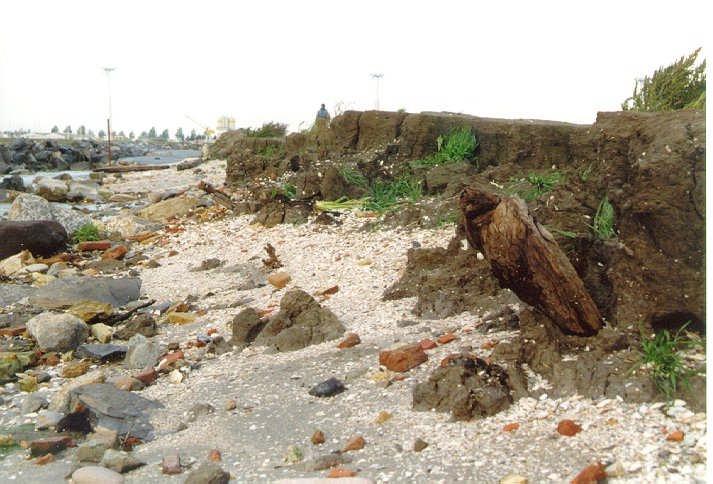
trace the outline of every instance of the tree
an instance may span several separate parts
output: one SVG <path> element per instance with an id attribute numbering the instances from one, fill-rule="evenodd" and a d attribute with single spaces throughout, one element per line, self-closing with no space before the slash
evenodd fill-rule
<path id="1" fill-rule="evenodd" d="M 88 129 L 88 136 L 91 138 L 95 137 L 95 133 L 90 129 L 89 131 Z"/>
<path id="2" fill-rule="evenodd" d="M 156 132 L 156 131 L 155 127 L 153 127 L 149 130 L 148 135 L 148 137 L 153 139 L 157 137 Z"/>
<path id="3" fill-rule="evenodd" d="M 105 131 L 103 130 L 99 130 L 98 135 L 98 137 L 103 139 L 106 135 Z"/>
<path id="4" fill-rule="evenodd" d="M 70 125 L 68 125 L 63 131 L 63 133 L 68 134 L 72 134 L 72 130 Z"/>
<path id="5" fill-rule="evenodd" d="M 180 141 L 184 141 L 185 137 L 183 133 L 183 132 L 182 128 L 179 127 L 176 132 L 175 134 L 175 138 Z"/>
<path id="6" fill-rule="evenodd" d="M 149 136 L 148 135 L 146 131 L 145 131 L 141 132 L 141 133 L 139 137 L 141 139 L 145 139 Z"/>
<path id="7" fill-rule="evenodd" d="M 129 134 L 129 139 L 133 140 L 135 137 L 135 135 L 133 131 L 132 130 Z"/>
<path id="8" fill-rule="evenodd" d="M 189 140 L 193 141 L 196 140 L 196 134 L 195 129 L 192 129 L 189 138 Z"/>
<path id="9" fill-rule="evenodd" d="M 57 125 L 55 125 L 54 127 L 53 125 L 53 129 L 52 127 L 51 133 L 59 133 L 59 129 Z"/>
<path id="10" fill-rule="evenodd" d="M 695 65 L 700 48 L 686 57 L 682 57 L 671 65 L 657 69 L 651 77 L 647 76 L 642 80 L 636 82 L 632 96 L 622 103 L 622 110 L 641 111 L 669 111 L 681 109 L 705 109 L 706 95 L 706 76 L 705 71 L 706 63 L 705 58 L 699 66 Z"/>
<path id="11" fill-rule="evenodd" d="M 125 133 L 122 131 L 120 131 L 118 135 L 120 138 L 124 138 L 125 140 L 126 136 Z"/>
<path id="12" fill-rule="evenodd" d="M 162 133 L 160 137 L 161 138 L 164 140 L 168 140 L 169 138 L 169 133 L 168 129 L 165 129 Z"/>

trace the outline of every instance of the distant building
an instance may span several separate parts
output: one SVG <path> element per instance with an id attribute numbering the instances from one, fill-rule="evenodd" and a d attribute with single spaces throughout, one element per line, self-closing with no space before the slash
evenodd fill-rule
<path id="1" fill-rule="evenodd" d="M 218 118 L 216 128 L 216 135 L 219 136 L 223 133 L 230 131 L 235 129 L 235 118 L 225 116 L 221 116 L 223 117 Z"/>

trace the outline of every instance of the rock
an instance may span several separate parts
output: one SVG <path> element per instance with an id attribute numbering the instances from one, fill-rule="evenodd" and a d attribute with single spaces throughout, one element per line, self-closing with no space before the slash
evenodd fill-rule
<path id="1" fill-rule="evenodd" d="M 46 272 L 49 268 L 46 264 L 39 263 L 35 263 L 35 264 L 28 265 L 24 267 L 23 271 L 27 273 L 42 273 Z"/>
<path id="2" fill-rule="evenodd" d="M 437 347 L 437 345 L 433 340 L 429 339 L 424 339 L 419 342 L 419 344 L 422 350 L 427 350 L 432 349 Z"/>
<path id="3" fill-rule="evenodd" d="M 428 357 L 419 344 L 411 344 L 396 348 L 392 350 L 384 350 L 379 353 L 379 364 L 392 371 L 405 372 L 427 361 Z"/>
<path id="4" fill-rule="evenodd" d="M 29 446 L 30 450 L 30 454 L 32 457 L 36 457 L 44 455 L 48 453 L 56 454 L 64 450 L 69 446 L 74 444 L 70 436 L 58 436 L 56 437 L 52 437 L 37 439 L 30 442 Z"/>
<path id="5" fill-rule="evenodd" d="M 184 374 L 178 369 L 174 369 L 169 373 L 168 378 L 169 382 L 173 384 L 180 384 L 184 379 Z"/>
<path id="6" fill-rule="evenodd" d="M 127 247 L 124 245 L 117 245 L 107 250 L 101 255 L 102 260 L 123 260 L 128 251 Z"/>
<path id="7" fill-rule="evenodd" d="M 418 410 L 425 410 L 450 411 L 456 420 L 464 420 L 492 415 L 509 407 L 513 400 L 508 382 L 508 376 L 504 369 L 497 365 L 488 363 L 482 359 L 468 355 L 457 355 L 447 359 L 446 365 L 435 370 L 426 382 L 418 384 L 413 388 L 413 409 Z"/>
<path id="8" fill-rule="evenodd" d="M 230 411 L 235 409 L 237 407 L 237 403 L 234 399 L 230 399 L 228 400 L 227 400 L 224 407 L 226 411 Z"/>
<path id="9" fill-rule="evenodd" d="M 34 263 L 34 259 L 28 250 L 23 250 L 23 251 L 0 261 L 0 275 L 6 276 L 10 276 L 20 271 L 26 266 Z"/>
<path id="10" fill-rule="evenodd" d="M 81 376 L 63 385 L 59 391 L 54 395 L 50 402 L 49 409 L 53 411 L 65 413 L 69 412 L 70 396 L 70 392 L 79 387 L 90 384 L 104 382 L 105 378 L 104 372 L 100 370 L 97 370 Z"/>
<path id="11" fill-rule="evenodd" d="M 313 396 L 318 397 L 330 397 L 338 394 L 342 392 L 346 389 L 343 383 L 339 380 L 333 377 L 316 385 L 310 389 L 308 393 Z"/>
<path id="12" fill-rule="evenodd" d="M 340 467 L 337 467 L 330 469 L 327 475 L 328 478 L 347 478 L 356 476 L 357 472 L 352 470 Z"/>
<path id="13" fill-rule="evenodd" d="M 88 370 L 91 365 L 90 361 L 80 360 L 75 360 L 66 362 L 62 369 L 62 376 L 65 378 L 75 378 L 85 374 Z"/>
<path id="14" fill-rule="evenodd" d="M 235 274 L 237 278 L 235 285 L 235 289 L 238 291 L 250 290 L 267 285 L 267 280 L 262 270 L 252 263 L 243 263 L 224 267 L 221 271 L 226 273 Z"/>
<path id="15" fill-rule="evenodd" d="M 96 241 L 87 241 L 79 242 L 75 247 L 76 250 L 82 252 L 100 251 L 104 251 L 108 249 L 112 246 L 112 242 L 109 240 L 100 240 Z"/>
<path id="16" fill-rule="evenodd" d="M 78 469 L 71 474 L 73 484 L 124 484 L 124 479 L 122 475 L 108 468 L 97 466 L 86 466 Z"/>
<path id="17" fill-rule="evenodd" d="M 158 377 L 158 373 L 156 371 L 153 367 L 149 367 L 134 375 L 134 378 L 138 380 L 145 385 L 149 385 L 153 383 Z"/>
<path id="18" fill-rule="evenodd" d="M 36 362 L 37 356 L 34 351 L 28 351 L 26 352 L 0 352 L 0 382 L 3 383 L 15 380 L 15 374 L 22 371 L 29 366 Z"/>
<path id="19" fill-rule="evenodd" d="M 378 424 L 382 424 L 391 419 L 393 415 L 389 412 L 385 411 L 381 411 L 377 416 L 377 417 L 374 422 L 374 423 Z"/>
<path id="20" fill-rule="evenodd" d="M 78 461 L 83 462 L 89 462 L 100 463 L 107 448 L 104 443 L 94 440 L 89 440 L 80 444 L 77 449 L 76 454 Z"/>
<path id="21" fill-rule="evenodd" d="M 136 278 L 84 277 L 68 277 L 55 280 L 37 290 L 29 299 L 30 303 L 44 308 L 49 309 L 71 306 L 77 303 L 89 300 L 107 303 L 115 307 L 119 307 L 139 298 L 141 280 Z"/>
<path id="22" fill-rule="evenodd" d="M 38 413 L 36 420 L 35 427 L 38 430 L 54 429 L 59 422 L 64 416 L 62 413 L 49 410 L 43 410 Z"/>
<path id="23" fill-rule="evenodd" d="M 35 459 L 34 463 L 37 465 L 45 465 L 49 463 L 53 462 L 56 460 L 53 454 L 49 453 L 51 454 L 46 454 Z"/>
<path id="24" fill-rule="evenodd" d="M 520 475 L 514 474 L 508 474 L 499 481 L 500 484 L 528 484 L 528 479 Z"/>
<path id="25" fill-rule="evenodd" d="M 605 467 L 600 463 L 595 463 L 584 468 L 571 482 L 571 484 L 595 484 L 606 479 L 607 476 L 605 471 Z"/>
<path id="26" fill-rule="evenodd" d="M 219 259 L 215 258 L 208 258 L 210 259 L 203 260 L 199 266 L 190 269 L 191 272 L 195 272 L 211 270 L 222 266 L 225 263 Z"/>
<path id="27" fill-rule="evenodd" d="M 216 449 L 212 449 L 209 453 L 208 456 L 208 460 L 212 462 L 219 462 L 223 459 L 222 458 L 220 451 Z"/>
<path id="28" fill-rule="evenodd" d="M 73 350 L 87 338 L 89 331 L 88 326 L 80 319 L 70 314 L 57 314 L 48 312 L 44 312 L 30 319 L 26 324 L 28 332 L 37 342 L 39 347 L 44 351 L 54 351 L 63 352 Z"/>
<path id="29" fill-rule="evenodd" d="M 347 333 L 344 339 L 336 346 L 340 349 L 344 349 L 352 347 L 357 345 L 361 343 L 361 340 L 358 334 L 354 333 Z"/>
<path id="30" fill-rule="evenodd" d="M 162 473 L 169 475 L 179 474 L 182 472 L 180 456 L 176 453 L 172 453 L 164 456 L 162 462 Z"/>
<path id="31" fill-rule="evenodd" d="M 77 229 L 86 224 L 93 222 L 90 217 L 78 211 L 60 204 L 53 204 L 41 197 L 30 194 L 22 194 L 14 200 L 7 214 L 8 220 L 19 221 L 54 221 L 63 226 L 67 234 L 73 234 Z"/>
<path id="32" fill-rule="evenodd" d="M 442 345 L 451 342 L 456 339 L 456 336 L 452 333 L 447 333 L 438 337 L 437 340 L 438 344 Z"/>
<path id="33" fill-rule="evenodd" d="M 675 430 L 670 433 L 666 436 L 666 440 L 668 441 L 675 442 L 680 442 L 684 440 L 685 435 L 683 431 L 679 430 Z"/>
<path id="34" fill-rule="evenodd" d="M 128 350 L 127 346 L 110 344 L 81 344 L 76 350 L 75 355 L 80 358 L 87 358 L 96 361 L 110 361 L 124 358 Z"/>
<path id="35" fill-rule="evenodd" d="M 64 227 L 55 221 L 51 220 L 29 221 L 0 221 L 0 260 L 26 250 L 35 256 L 48 257 L 64 250 L 69 242 L 68 234 Z"/>
<path id="36" fill-rule="evenodd" d="M 112 327 L 102 323 L 92 324 L 90 328 L 91 335 L 95 338 L 101 343 L 106 343 L 111 341 L 113 333 L 113 329 Z"/>
<path id="37" fill-rule="evenodd" d="M 519 429 L 520 425 L 519 423 L 515 422 L 513 423 L 509 423 L 503 426 L 503 432 L 512 432 Z"/>
<path id="38" fill-rule="evenodd" d="M 98 186 L 74 181 L 70 181 L 68 185 L 69 190 L 66 195 L 66 199 L 72 201 L 92 201 L 96 202 L 104 198 L 100 196 Z"/>
<path id="39" fill-rule="evenodd" d="M 418 438 L 414 441 L 413 450 L 416 452 L 420 452 L 426 448 L 427 448 L 429 444 L 420 438 Z"/>
<path id="40" fill-rule="evenodd" d="M 157 222 L 165 222 L 170 218 L 176 217 L 178 218 L 186 215 L 198 206 L 199 200 L 193 197 L 187 196 L 178 196 L 180 197 L 170 198 L 153 204 L 139 211 L 137 215 L 150 221 Z"/>
<path id="41" fill-rule="evenodd" d="M 305 472 L 314 472 L 328 469 L 339 465 L 351 463 L 352 459 L 345 455 L 337 453 L 318 456 L 310 460 L 304 461 L 295 465 L 294 469 Z"/>
<path id="42" fill-rule="evenodd" d="M 315 477 L 306 477 L 304 478 L 289 478 L 272 481 L 272 484 L 334 484 L 334 479 L 327 477 L 323 478 Z M 340 484 L 375 484 L 371 479 L 359 477 L 343 477 L 337 482 Z"/>
<path id="43" fill-rule="evenodd" d="M 558 423 L 557 430 L 558 433 L 564 436 L 568 436 L 570 437 L 575 435 L 581 431 L 582 427 L 577 424 L 573 421 L 568 419 L 564 419 Z"/>
<path id="44" fill-rule="evenodd" d="M 105 229 L 110 233 L 119 233 L 123 239 L 127 239 L 143 232 L 154 232 L 162 227 L 160 223 L 152 222 L 129 213 L 123 213 L 114 217 L 110 217 L 105 223 Z M 116 197 L 118 194 L 113 196 Z"/>
<path id="45" fill-rule="evenodd" d="M 232 337 L 231 343 L 236 344 L 253 342 L 257 336 L 263 329 L 267 323 L 266 319 L 261 318 L 253 308 L 249 307 L 243 310 L 235 316 L 231 323 Z"/>
<path id="46" fill-rule="evenodd" d="M 25 187 L 23 178 L 19 175 L 12 175 L 3 178 L 0 181 L 0 189 L 16 191 L 17 192 L 25 192 Z M 0 174 L 4 171 L 0 168 Z M 0 167 L 2 167 L 2 163 L 0 160 Z"/>
<path id="47" fill-rule="evenodd" d="M 340 452 L 354 451 L 362 449 L 365 445 L 365 439 L 361 436 L 355 436 L 350 439 Z"/>
<path id="48" fill-rule="evenodd" d="M 186 422 L 194 422 L 199 418 L 203 416 L 211 414 L 215 412 L 215 408 L 211 405 L 206 403 L 195 403 L 187 413 Z"/>
<path id="49" fill-rule="evenodd" d="M 35 181 L 36 188 L 35 189 L 35 193 L 39 196 L 49 201 L 60 202 L 66 200 L 69 189 L 67 185 L 64 181 L 46 177 L 38 177 Z"/>
<path id="50" fill-rule="evenodd" d="M 281 289 L 285 287 L 291 280 L 291 276 L 287 273 L 283 271 L 270 274 L 267 278 L 267 281 L 276 288 Z"/>
<path id="51" fill-rule="evenodd" d="M 142 369 L 148 367 L 152 367 L 156 365 L 163 351 L 158 342 L 148 340 L 142 334 L 136 334 L 129 339 L 124 365 L 130 369 Z"/>
<path id="52" fill-rule="evenodd" d="M 123 340 L 128 340 L 137 333 L 146 337 L 151 337 L 157 335 L 158 331 L 156 323 L 153 317 L 147 313 L 141 313 L 134 317 L 121 328 L 114 333 L 114 337 Z"/>
<path id="53" fill-rule="evenodd" d="M 186 324 L 191 324 L 195 322 L 198 317 L 196 313 L 190 312 L 179 312 L 173 311 L 166 314 L 166 321 L 173 324 L 177 324 L 181 325 Z"/>
<path id="54" fill-rule="evenodd" d="M 101 461 L 102 466 L 122 474 L 143 466 L 147 464 L 127 452 L 118 450 L 107 449 L 104 454 Z"/>
<path id="55" fill-rule="evenodd" d="M 29 393 L 22 403 L 21 410 L 22 414 L 34 413 L 47 406 L 48 404 L 47 400 L 41 395 L 34 393 Z"/>
<path id="56" fill-rule="evenodd" d="M 304 291 L 297 289 L 292 289 L 285 294 L 280 303 L 280 311 L 272 317 L 255 339 L 254 344 L 270 346 L 278 351 L 291 351 L 338 338 L 345 332 L 344 327 L 330 310 L 319 305 L 315 299 Z"/>
<path id="57" fill-rule="evenodd" d="M 323 444 L 326 440 L 325 436 L 323 432 L 319 430 L 316 430 L 311 437 L 311 443 L 314 445 L 319 445 Z"/>
<path id="58" fill-rule="evenodd" d="M 207 462 L 202 464 L 197 468 L 189 473 L 185 481 L 185 484 L 227 484 L 230 479 L 230 474 L 224 471 L 218 464 L 211 462 Z"/>

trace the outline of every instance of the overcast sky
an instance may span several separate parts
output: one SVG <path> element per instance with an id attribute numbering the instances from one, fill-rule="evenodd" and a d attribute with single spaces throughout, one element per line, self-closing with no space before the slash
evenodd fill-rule
<path id="1" fill-rule="evenodd" d="M 359 110 L 375 108 L 375 84 L 369 73 L 382 72 L 381 109 L 411 111 L 452 111 L 492 117 L 549 119 L 583 123 L 593 123 L 597 111 L 615 110 L 631 92 L 634 80 L 702 45 L 706 25 L 711 21 L 703 1 L 532 2 L 372 1 L 155 1 L 54 1 L 21 0 L 2 2 L 0 34 L 0 130 L 23 128 L 48 131 L 53 125 L 84 125 L 96 131 L 104 126 L 107 113 L 107 81 L 102 66 L 117 67 L 112 75 L 113 129 L 139 132 L 152 127 L 201 131 L 186 115 L 205 125 L 214 125 L 219 115 L 235 116 L 238 126 L 254 126 L 270 120 L 287 121 L 293 130 L 312 121 L 322 101 L 332 112 L 337 103 Z"/>

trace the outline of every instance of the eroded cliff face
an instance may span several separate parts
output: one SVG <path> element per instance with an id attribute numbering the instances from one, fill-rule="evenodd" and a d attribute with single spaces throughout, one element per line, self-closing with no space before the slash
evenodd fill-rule
<path id="1" fill-rule="evenodd" d="M 339 174 L 339 168 L 347 165 L 371 181 L 406 175 L 421 179 L 427 192 L 446 201 L 467 185 L 481 185 L 504 195 L 512 195 L 513 180 L 521 179 L 532 173 L 561 173 L 561 180 L 550 192 L 527 201 L 532 214 L 554 232 L 608 322 L 615 325 L 649 324 L 655 327 L 678 327 L 687 321 L 700 330 L 704 324 L 704 243 L 705 114 L 697 110 L 664 113 L 600 112 L 595 123 L 587 126 L 545 121 L 489 119 L 459 114 L 437 113 L 412 114 L 374 111 L 348 111 L 334 119 L 327 133 L 290 134 L 285 140 L 244 138 L 227 133 L 214 146 L 215 155 L 228 158 L 228 183 L 258 193 L 265 180 L 285 180 L 297 187 L 297 198 L 303 201 L 357 196 L 360 192 Z M 478 142 L 476 160 L 431 168 L 415 168 L 410 162 L 436 152 L 438 137 L 463 126 L 470 127 Z M 615 209 L 616 239 L 601 241 L 592 234 L 591 226 L 599 203 L 606 195 Z M 418 219 L 427 208 L 418 204 L 391 218 L 407 223 Z M 273 217 L 276 224 L 285 218 Z"/>

